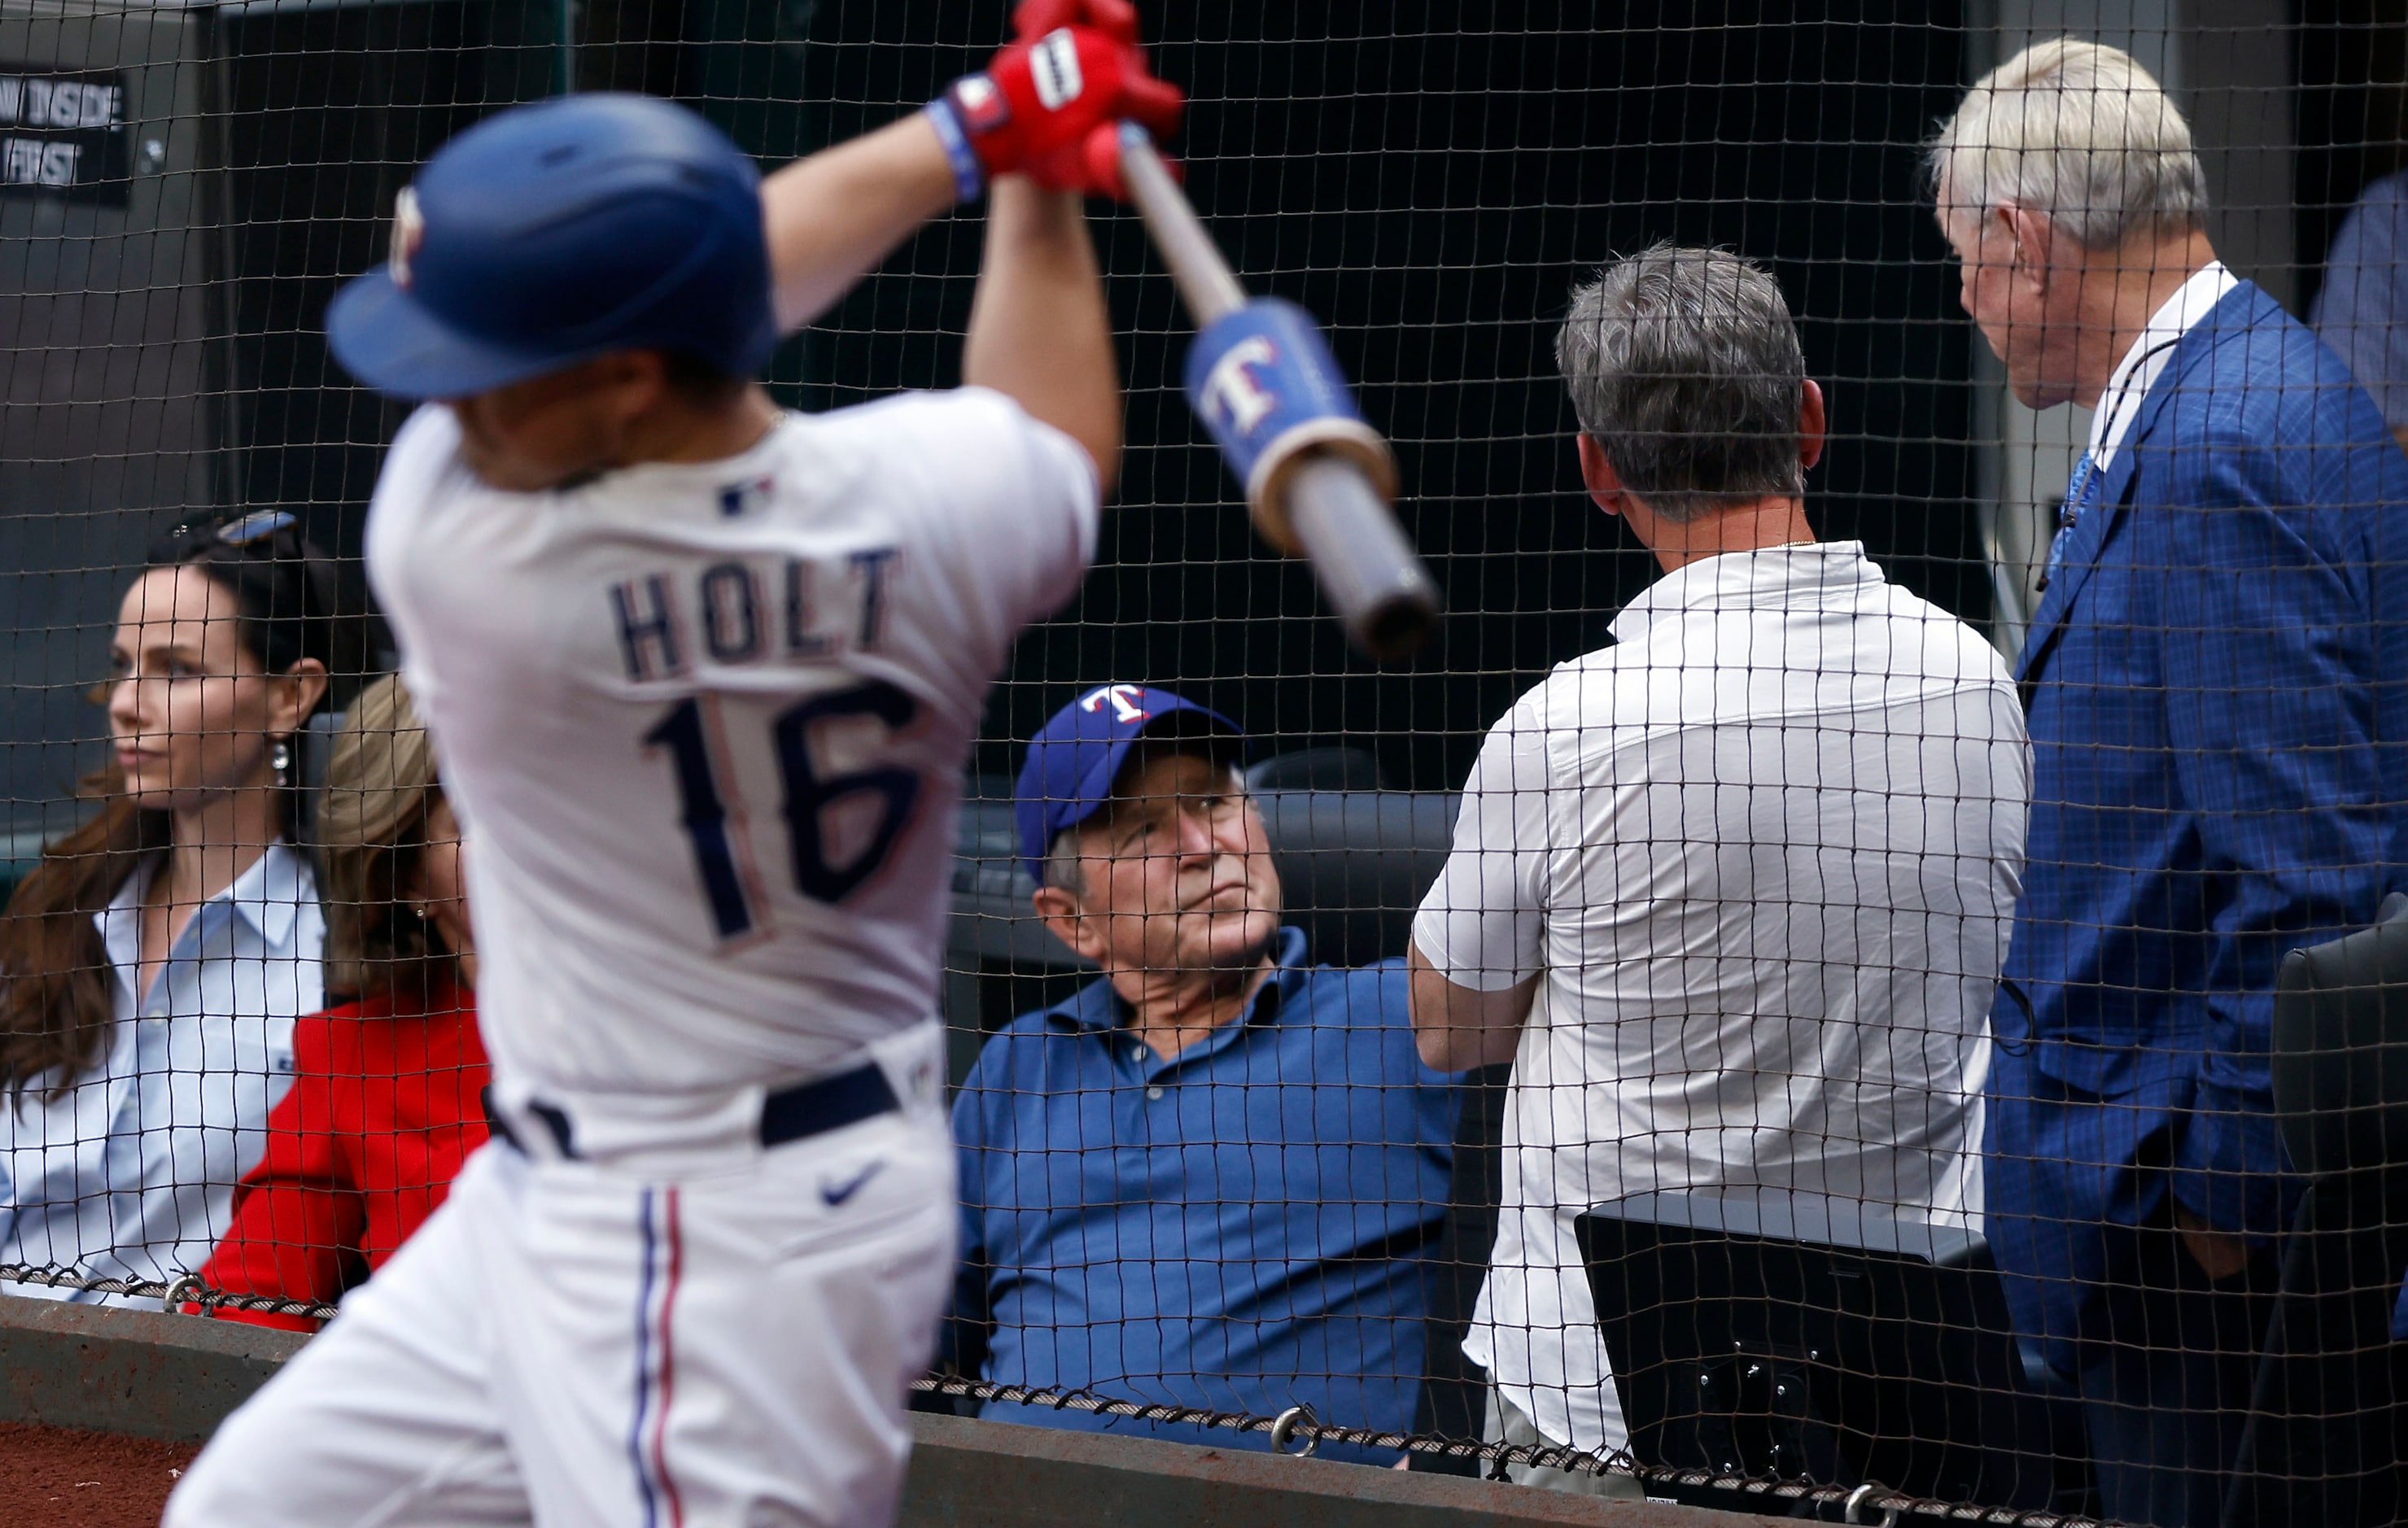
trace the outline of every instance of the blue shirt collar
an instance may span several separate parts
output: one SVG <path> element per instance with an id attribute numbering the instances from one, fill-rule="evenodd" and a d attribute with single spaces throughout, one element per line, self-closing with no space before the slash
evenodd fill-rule
<path id="1" fill-rule="evenodd" d="M 292 937 L 300 902 L 317 897 L 313 875 L 298 850 L 280 839 L 211 902 L 226 902 L 269 950 L 282 951 Z M 138 955 L 139 909 L 152 878 L 164 864 L 164 852 L 150 854 L 128 876 L 108 907 L 93 915 L 113 964 L 130 972 Z"/>
<path id="2" fill-rule="evenodd" d="M 1288 924 L 1278 931 L 1272 943 L 1273 972 L 1247 1007 L 1244 1023 L 1272 1022 L 1309 978 L 1306 937 L 1303 929 Z M 1129 1009 L 1106 976 L 1085 985 L 1068 998 L 1046 1011 L 1047 1021 L 1063 1021 L 1086 1033 L 1111 1034 L 1125 1026 Z"/>

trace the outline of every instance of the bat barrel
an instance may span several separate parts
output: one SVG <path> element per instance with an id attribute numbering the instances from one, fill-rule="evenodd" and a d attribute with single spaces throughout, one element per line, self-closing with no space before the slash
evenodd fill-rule
<path id="1" fill-rule="evenodd" d="M 1437 626 L 1441 607 L 1439 591 L 1360 464 L 1331 451 L 1313 451 L 1298 463 L 1285 478 L 1286 518 L 1315 571 L 1325 595 L 1350 640 L 1375 662 L 1393 663 L 1411 657 L 1422 648 Z"/>

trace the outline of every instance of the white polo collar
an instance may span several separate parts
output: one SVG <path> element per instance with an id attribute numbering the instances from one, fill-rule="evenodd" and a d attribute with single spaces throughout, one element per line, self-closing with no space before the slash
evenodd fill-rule
<path id="1" fill-rule="evenodd" d="M 1637 642 L 1655 622 L 1671 616 L 1707 608 L 1784 608 L 1803 602 L 1823 608 L 1830 593 L 1883 581 L 1882 572 L 1866 556 L 1861 541 L 1795 543 L 1705 557 L 1664 576 L 1627 605 L 1608 627 L 1618 643 Z"/>

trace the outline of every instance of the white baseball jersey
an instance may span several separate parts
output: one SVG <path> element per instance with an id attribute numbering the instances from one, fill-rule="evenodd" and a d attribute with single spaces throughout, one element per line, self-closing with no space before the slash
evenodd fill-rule
<path id="1" fill-rule="evenodd" d="M 1078 445 L 992 392 L 968 388 L 785 420 L 747 453 L 707 464 L 643 464 L 558 493 L 513 493 L 487 488 L 458 459 L 459 427 L 448 407 L 422 407 L 394 443 L 366 530 L 369 574 L 403 647 L 405 678 L 437 741 L 445 789 L 471 833 L 469 893 L 480 956 L 480 1011 L 499 1078 L 513 1085 L 616 1093 L 714 1090 L 828 1071 L 864 1045 L 935 1015 L 962 774 L 990 686 L 1018 632 L 1068 599 L 1093 556 L 1098 499 L 1092 464 Z"/>

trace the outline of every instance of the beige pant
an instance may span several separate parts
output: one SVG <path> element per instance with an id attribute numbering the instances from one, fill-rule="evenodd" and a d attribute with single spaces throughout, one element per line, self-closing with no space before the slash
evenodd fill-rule
<path id="1" fill-rule="evenodd" d="M 1506 1465 L 1506 1478 L 1513 1483 L 1572 1495 L 1636 1500 L 1646 1499 L 1642 1484 L 1626 1474 L 1594 1474 L 1516 1463 Z M 1484 1442 L 1511 1444 L 1563 1446 L 1541 1434 L 1533 1420 L 1511 1401 L 1493 1383 L 1489 1386 L 1484 1425 Z"/>

